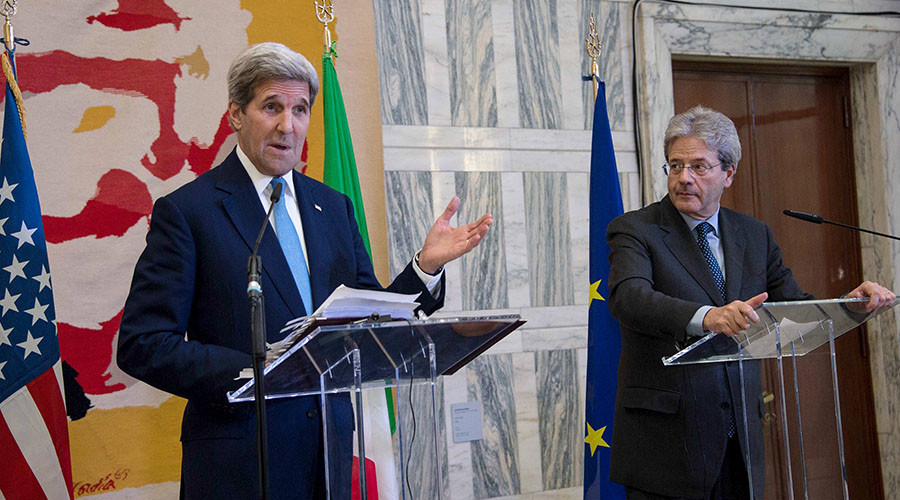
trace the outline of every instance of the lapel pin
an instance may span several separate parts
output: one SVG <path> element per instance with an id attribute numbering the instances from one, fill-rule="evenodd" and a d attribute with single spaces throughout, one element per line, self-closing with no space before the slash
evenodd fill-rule
<path id="1" fill-rule="evenodd" d="M 322 212 L 322 208 L 317 204 L 314 204 L 314 207 L 317 211 Z"/>

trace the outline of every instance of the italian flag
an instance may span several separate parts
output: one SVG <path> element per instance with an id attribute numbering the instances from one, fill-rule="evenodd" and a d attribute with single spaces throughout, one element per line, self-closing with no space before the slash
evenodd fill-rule
<path id="1" fill-rule="evenodd" d="M 367 251 L 371 254 L 364 208 L 350 133 L 341 91 L 333 61 L 337 56 L 333 41 L 330 50 L 323 55 L 323 77 L 322 90 L 324 121 L 324 183 L 347 196 L 353 201 L 357 223 Z M 371 500 L 399 498 L 392 437 L 396 428 L 392 389 L 388 388 L 383 391 L 377 390 L 363 391 L 366 458 L 367 498 Z M 353 470 L 352 499 L 360 499 L 358 454 L 355 450 Z"/>

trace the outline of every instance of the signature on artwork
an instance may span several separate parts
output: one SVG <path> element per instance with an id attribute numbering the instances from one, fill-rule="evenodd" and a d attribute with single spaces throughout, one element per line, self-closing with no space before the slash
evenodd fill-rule
<path id="1" fill-rule="evenodd" d="M 74 484 L 74 492 L 76 496 L 87 495 L 107 491 L 111 491 L 117 489 L 121 484 L 128 476 L 130 469 L 125 468 L 121 468 L 113 472 L 109 473 L 94 482 L 85 482 L 79 481 Z"/>

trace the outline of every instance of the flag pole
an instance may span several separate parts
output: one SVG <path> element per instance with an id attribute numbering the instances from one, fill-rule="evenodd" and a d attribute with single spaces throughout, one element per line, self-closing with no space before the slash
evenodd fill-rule
<path id="1" fill-rule="evenodd" d="M 330 95 L 325 95 L 335 89 L 339 95 L 339 85 L 334 89 L 330 89 L 330 76 L 334 76 L 334 84 L 338 83 L 334 69 L 334 60 L 337 55 L 331 38 L 331 34 L 328 24 L 334 21 L 334 9 L 332 0 L 315 1 L 317 19 L 323 24 L 323 71 L 322 80 L 323 106 L 327 106 L 324 114 L 328 114 L 327 108 Z M 361 390 L 356 390 L 354 396 L 356 411 L 356 442 L 358 457 L 357 465 L 358 471 L 360 500 L 367 500 L 368 495 L 367 484 L 364 407 Z M 325 119 L 326 147 L 326 157 L 330 154 L 329 148 L 330 138 L 339 141 L 339 137 L 329 137 L 328 115 Z M 326 158 L 326 164 L 323 168 L 323 180 L 329 185 L 329 159 Z M 325 454 L 329 452 L 327 447 L 328 431 L 323 411 L 323 429 L 326 446 Z M 342 119 L 346 123 L 346 117 L 344 113 L 342 97 L 339 97 Z M 355 170 L 355 160 L 353 160 L 353 176 L 358 189 L 358 181 Z M 364 214 L 360 198 L 360 202 L 356 208 L 357 213 Z M 349 141 L 349 129 L 346 138 L 352 156 L 352 145 Z M 322 397 L 322 407 L 326 405 L 324 393 Z M 326 470 L 326 483 L 328 480 L 330 471 Z M 346 190 L 349 186 L 341 186 L 340 191 Z M 367 230 L 365 243 L 368 250 Z M 332 485 L 328 484 L 329 492 Z M 361 230 L 365 227 L 359 224 Z M 326 458 L 326 467 L 329 462 Z"/>
<path id="2" fill-rule="evenodd" d="M 596 27 L 593 13 L 591 13 L 589 20 L 590 31 L 585 39 L 585 49 L 588 55 L 591 59 L 591 74 L 593 83 L 594 97 L 596 101 L 599 85 L 599 67 L 596 59 L 601 55 L 602 45 Z"/>

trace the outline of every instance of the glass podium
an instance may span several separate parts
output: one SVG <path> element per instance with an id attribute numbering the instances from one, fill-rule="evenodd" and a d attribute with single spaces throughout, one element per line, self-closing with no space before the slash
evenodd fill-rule
<path id="1" fill-rule="evenodd" d="M 363 500 L 373 489 L 365 467 L 350 467 L 349 447 L 357 448 L 358 463 L 366 463 L 363 391 L 377 389 L 392 388 L 398 388 L 398 408 L 415 399 L 414 412 L 400 407 L 395 416 L 397 436 L 394 452 L 399 460 L 395 489 L 400 498 L 442 498 L 445 494 L 441 478 L 440 407 L 435 390 L 438 376 L 452 374 L 524 323 L 518 315 L 371 322 L 307 318 L 287 328 L 289 343 L 271 356 L 264 371 L 266 399 L 318 395 L 321 405 L 321 418 L 324 436 L 325 473 L 329 500 L 350 499 L 351 490 Z M 254 382 L 251 378 L 244 386 L 227 395 L 230 402 L 254 401 Z M 406 476 L 411 456 L 417 471 L 429 470 L 428 481 Z M 352 397 L 353 418 L 340 418 L 342 408 L 348 408 Z"/>
<path id="2" fill-rule="evenodd" d="M 797 301 L 764 303 L 755 310 L 761 319 L 747 330 L 733 337 L 713 333 L 701 338 L 662 362 L 667 366 L 706 363 L 738 363 L 739 395 L 732 390 L 732 400 L 739 400 L 740 408 L 735 408 L 734 417 L 742 422 L 742 452 L 747 469 L 749 484 L 761 485 L 766 474 L 765 457 L 753 456 L 750 433 L 753 429 L 777 418 L 766 406 L 777 399 L 780 418 L 781 451 L 774 453 L 769 449 L 770 474 L 785 478 L 782 488 L 787 498 L 793 499 L 797 488 L 801 498 L 816 498 L 816 491 L 841 489 L 844 500 L 848 498 L 847 474 L 841 418 L 835 339 L 896 305 L 870 313 L 864 312 L 868 298 Z M 779 394 L 759 394 L 759 360 L 763 359 L 775 359 Z M 825 371 L 830 372 L 832 401 L 806 397 L 803 393 L 804 386 L 809 386 L 810 376 L 822 378 Z M 834 436 L 803 435 L 804 419 L 834 419 L 825 426 L 834 432 Z M 837 455 L 837 464 L 817 463 L 826 455 Z M 751 498 L 761 498 L 759 487 L 751 489 Z M 772 474 L 772 461 L 777 462 L 780 454 L 782 463 L 774 463 L 776 474 Z M 791 359 L 787 377 L 785 358 Z M 834 469 L 824 475 L 821 470 Z M 759 447 L 755 453 L 763 453 Z"/>

